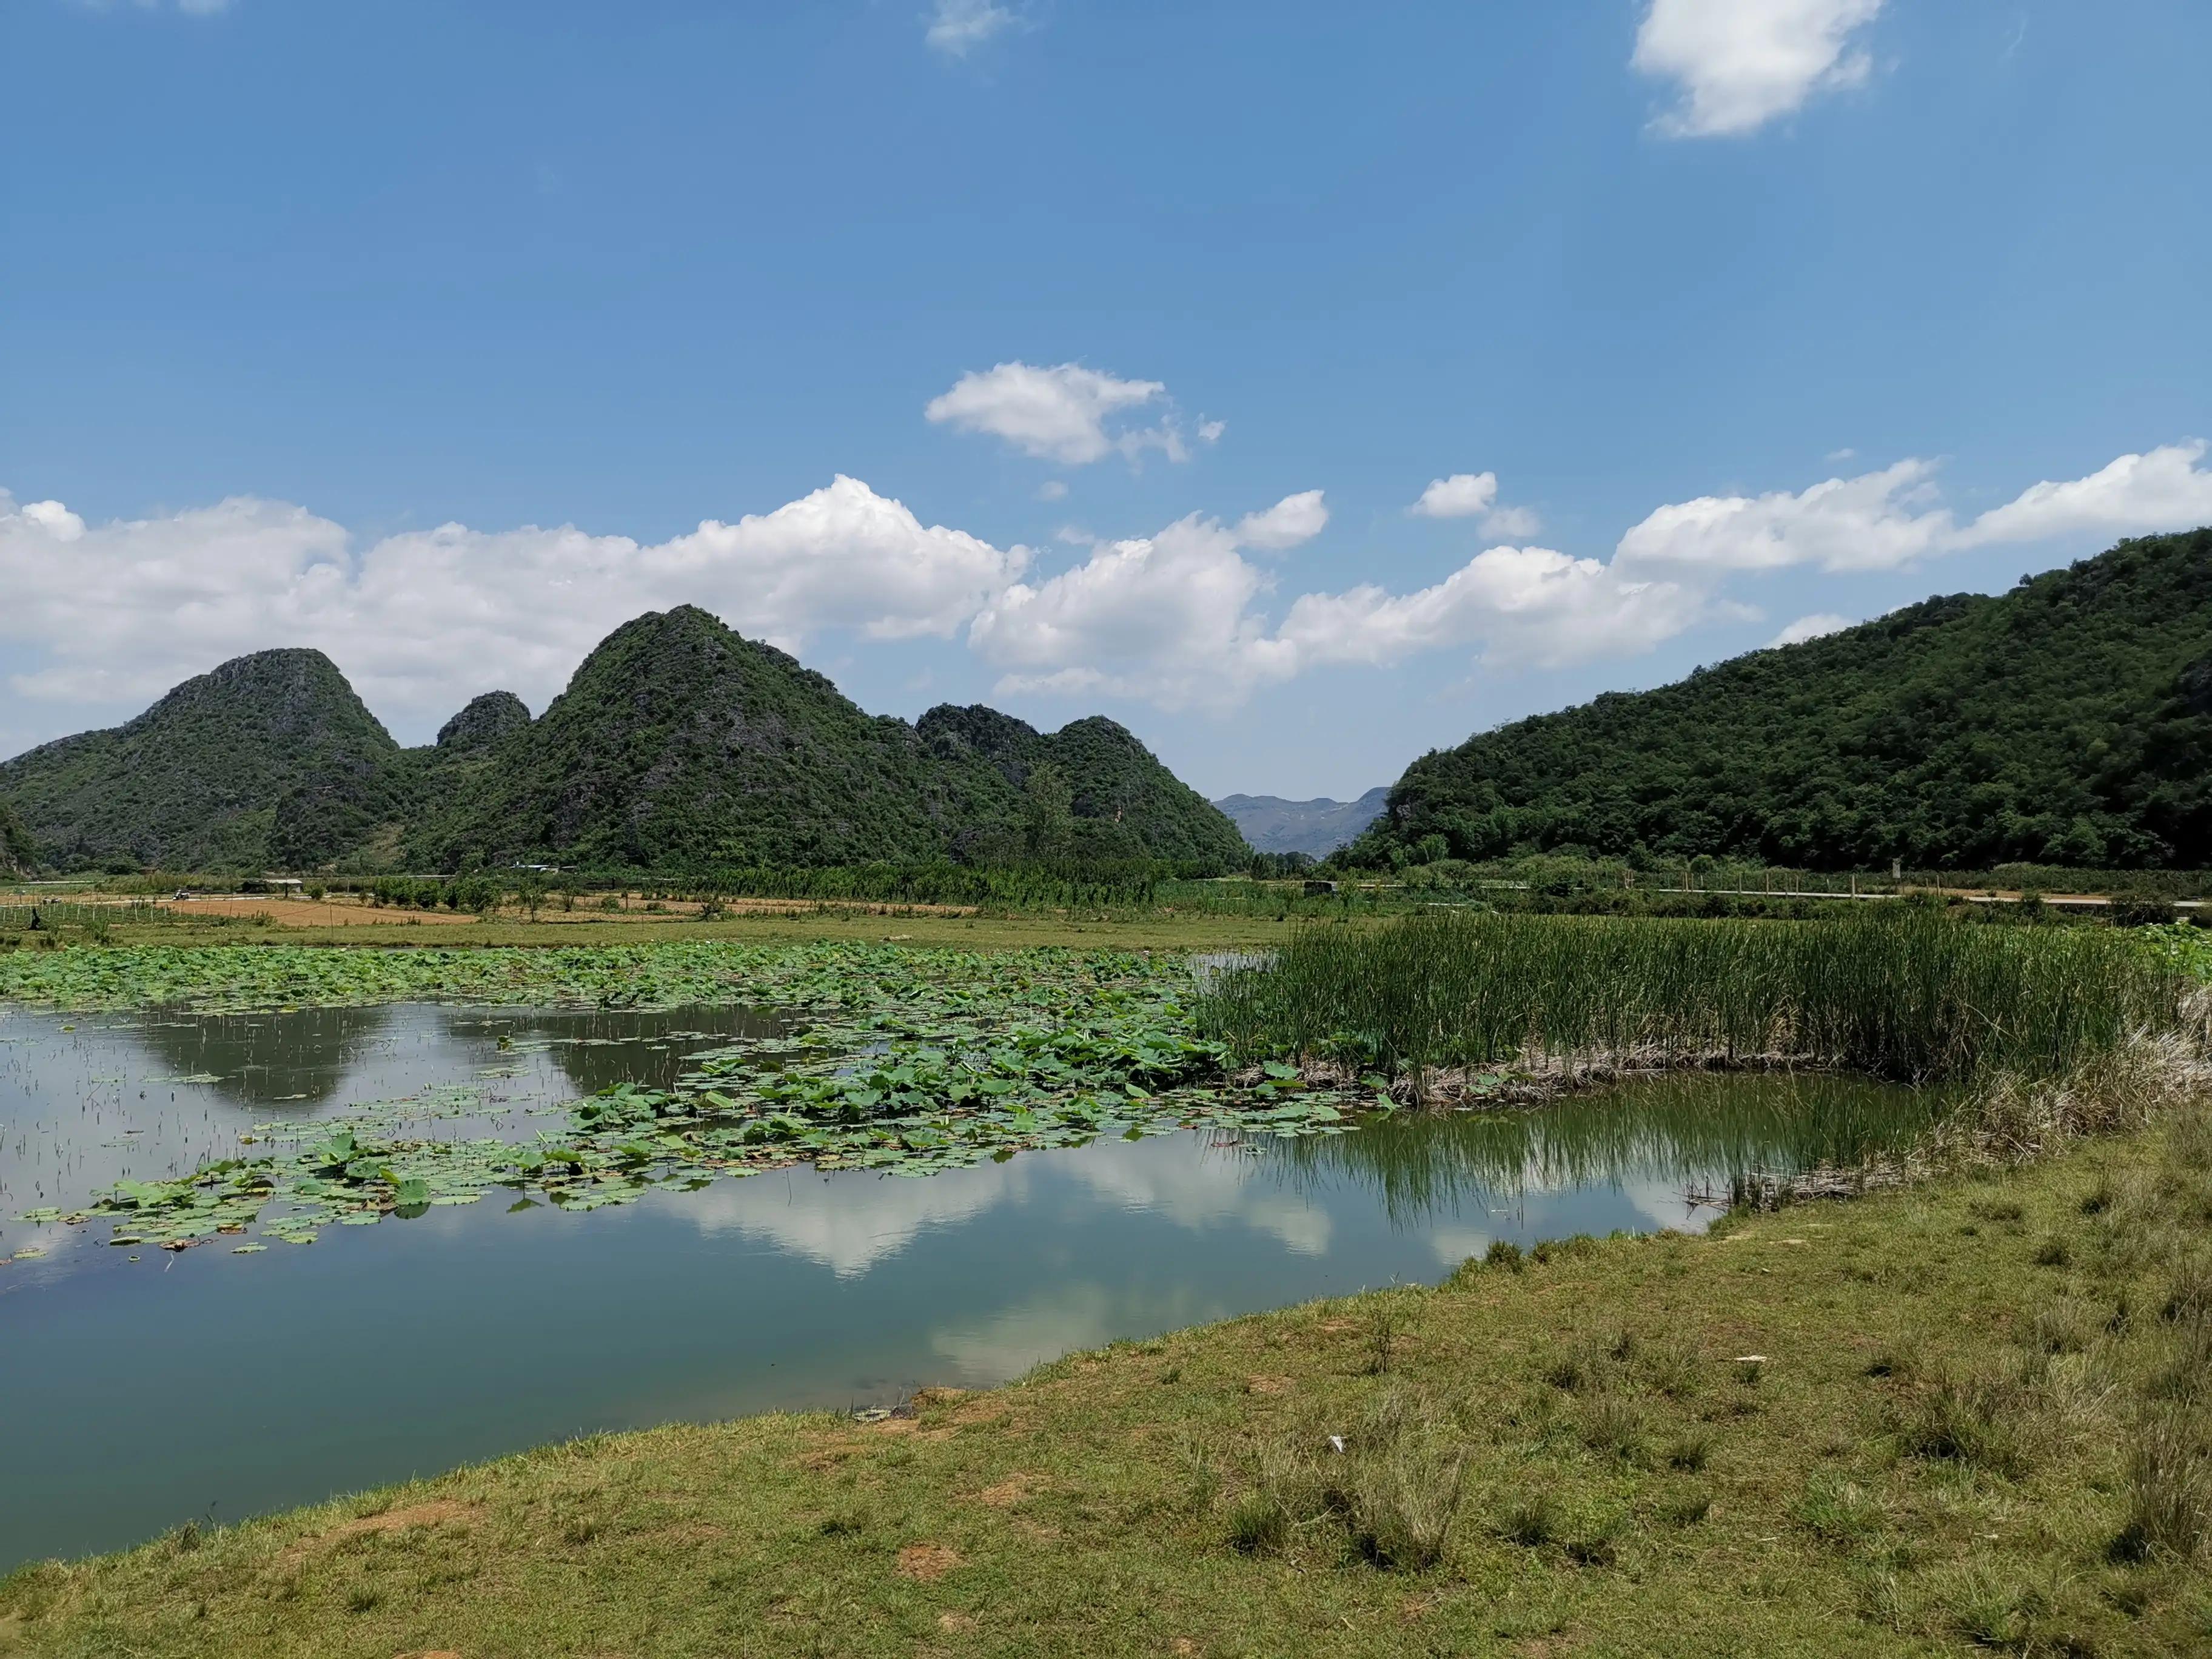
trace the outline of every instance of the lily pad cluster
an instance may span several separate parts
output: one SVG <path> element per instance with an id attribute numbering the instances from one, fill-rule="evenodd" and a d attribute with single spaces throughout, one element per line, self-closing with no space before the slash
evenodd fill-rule
<path id="1" fill-rule="evenodd" d="M 474 1109 L 470 1091 L 305 1125 L 262 1126 L 250 1155 L 210 1163 L 181 1181 L 120 1183 L 92 1207 L 115 1222 L 116 1242 L 179 1249 L 251 1231 L 286 1243 L 311 1243 L 327 1225 L 362 1225 L 479 1200 L 495 1188 L 574 1210 L 633 1201 L 651 1190 L 799 1163 L 915 1176 L 1110 1134 L 1133 1139 L 1199 1125 L 1232 1133 L 1333 1134 L 1378 1101 L 1375 1085 L 1310 1086 L 1294 1066 L 1275 1063 L 1231 1079 L 1224 1047 L 1198 1036 L 1186 1007 L 1192 976 L 1184 962 L 1126 953 L 1049 951 L 992 955 L 828 945 L 768 949 L 704 942 L 608 950 L 368 951 L 307 948 L 42 953 L 139 958 L 134 969 L 85 970 L 103 995 L 230 1008 L 240 995 L 281 996 L 295 1006 L 323 994 L 442 996 L 588 1006 L 676 1006 L 710 1000 L 787 1008 L 800 1028 L 793 1035 L 732 1041 L 693 1054 L 672 1088 L 620 1084 L 559 1109 L 562 1121 L 526 1139 L 427 1135 L 416 1118 Z"/>

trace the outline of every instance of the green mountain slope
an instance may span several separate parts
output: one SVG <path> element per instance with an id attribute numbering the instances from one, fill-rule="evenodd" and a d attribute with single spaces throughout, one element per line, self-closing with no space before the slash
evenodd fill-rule
<path id="1" fill-rule="evenodd" d="M 1805 867 L 1867 866 L 1900 858 L 1910 866 L 1984 867 L 2010 860 L 2124 867 L 2212 865 L 2212 530 L 2124 542 L 2102 556 L 2029 580 L 2002 596 L 1940 597 L 1807 644 L 1755 652 L 1649 693 L 1607 695 L 1582 707 L 1509 725 L 1417 760 L 1392 790 L 1388 814 L 1352 850 L 1364 861 L 1401 849 L 1477 859 L 1537 850 L 1734 855 Z"/>
<path id="2" fill-rule="evenodd" d="M 495 863 L 520 858 L 644 867 L 712 863 L 821 865 L 943 857 L 955 832 L 981 810 L 1012 811 L 1011 792 L 985 767 L 954 770 L 933 763 L 909 726 L 867 715 L 823 677 L 770 647 L 740 637 L 706 611 L 686 606 L 634 619 L 601 642 L 538 721 L 500 740 L 489 768 L 433 817 L 416 837 L 428 863 L 448 866 L 475 857 Z"/>
<path id="3" fill-rule="evenodd" d="M 509 692 L 481 695 L 445 725 L 434 745 L 401 750 L 319 652 L 277 650 L 240 659 L 180 686 L 127 726 L 51 743 L 0 766 L 0 799 L 46 861 L 75 869 L 112 862 L 179 869 L 448 870 L 532 861 L 599 869 L 1161 858 L 1231 868 L 1249 855 L 1234 827 L 1112 720 L 1081 720 L 1049 736 L 989 708 L 933 709 L 920 728 L 868 714 L 787 654 L 737 635 L 705 611 L 682 607 L 635 618 L 600 643 L 539 720 Z"/>
<path id="4" fill-rule="evenodd" d="M 118 728 L 78 734 L 29 750 L 0 765 L 0 799 L 13 808 L 46 860 L 79 868 L 115 860 L 173 869 L 316 866 L 368 842 L 412 809 L 411 773 L 398 744 L 356 696 L 337 667 L 319 651 L 286 648 L 241 657 L 178 686 L 143 714 Z"/>
<path id="5" fill-rule="evenodd" d="M 1237 828 L 1220 811 L 1182 782 L 1125 727 L 1101 716 L 1079 720 L 1048 735 L 988 707 L 939 705 L 924 714 L 915 730 L 933 754 L 954 764 L 972 759 L 988 765 L 1022 795 L 1021 830 L 1028 854 L 1054 850 L 1036 842 L 1062 837 L 1066 854 L 1085 859 L 1159 859 L 1200 861 L 1225 867 L 1247 859 L 1249 852 Z"/>

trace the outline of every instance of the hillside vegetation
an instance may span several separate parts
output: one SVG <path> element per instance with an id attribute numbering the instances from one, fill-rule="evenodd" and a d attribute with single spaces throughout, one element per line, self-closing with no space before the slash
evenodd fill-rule
<path id="1" fill-rule="evenodd" d="M 823 676 L 689 606 L 629 622 L 594 650 L 540 720 L 507 691 L 477 696 L 422 750 L 403 750 L 361 702 L 334 664 L 315 650 L 261 652 L 185 683 L 126 726 L 49 743 L 0 766 L 0 805 L 21 819 L 16 838 L 45 862 L 67 868 L 451 870 L 538 861 L 605 870 L 1160 859 L 1226 869 L 1248 856 L 1235 828 L 1114 721 L 1081 720 L 1049 736 L 989 708 L 933 709 L 918 727 L 861 711 Z"/>
<path id="2" fill-rule="evenodd" d="M 77 734 L 35 748 L 0 766 L 0 800 L 14 810 L 44 860 L 68 867 L 155 864 L 174 868 L 318 865 L 368 842 L 406 812 L 412 794 L 403 751 L 325 655 L 312 649 L 278 649 L 241 657 L 179 684 L 141 715 L 117 728 Z"/>
<path id="3" fill-rule="evenodd" d="M 2023 581 L 2004 596 L 1941 596 L 1820 640 L 1749 653 L 1650 693 L 1607 695 L 1583 706 L 1510 724 L 1415 761 L 1391 792 L 1389 813 L 1352 851 L 1356 862 L 1571 850 L 1611 855 L 1707 854 L 1820 870 L 1881 865 L 1979 869 L 2010 861 L 2116 867 L 2200 866 L 2212 861 L 2212 530 L 2124 542 L 2100 556 Z"/>

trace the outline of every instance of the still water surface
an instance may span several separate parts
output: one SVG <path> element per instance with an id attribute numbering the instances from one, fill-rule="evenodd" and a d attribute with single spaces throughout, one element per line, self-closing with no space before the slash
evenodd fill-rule
<path id="1" fill-rule="evenodd" d="M 690 1052 L 776 1028 L 759 1012 L 543 1012 L 404 1006 L 245 1016 L 0 1014 L 0 1571 L 25 1559 L 123 1547 L 191 1517 L 223 1522 L 581 1432 L 764 1410 L 885 1404 L 919 1384 L 990 1385 L 1067 1350 L 1395 1281 L 1432 1281 L 1492 1241 L 1705 1224 L 1717 1212 L 1694 1200 L 1748 1170 L 1787 1170 L 1895 1143 L 1923 1127 L 1930 1106 L 1906 1092 L 1839 1078 L 1703 1077 L 1653 1079 L 1525 1115 L 1388 1119 L 1349 1135 L 1236 1144 L 1204 1132 L 1034 1153 L 921 1179 L 793 1168 L 573 1215 L 496 1190 L 480 1202 L 234 1257 L 221 1240 L 179 1255 L 107 1247 L 108 1226 L 19 1224 L 23 1209 L 80 1204 L 118 1178 L 179 1175 L 271 1120 L 356 1115 L 365 1103 L 415 1100 L 437 1108 L 413 1133 L 526 1137 L 561 1124 L 560 1103 L 622 1079 L 665 1084 Z"/>

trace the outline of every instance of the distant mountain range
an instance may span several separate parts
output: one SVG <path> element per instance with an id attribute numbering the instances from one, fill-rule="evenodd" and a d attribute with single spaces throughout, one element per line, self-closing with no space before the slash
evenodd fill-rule
<path id="1" fill-rule="evenodd" d="M 1730 855 L 1797 867 L 1986 867 L 2009 861 L 2118 868 L 2212 866 L 2212 529 L 2128 541 L 2069 568 L 2026 579 L 2003 596 L 1941 596 L 1808 642 L 1753 652 L 1644 694 L 1609 694 L 1583 706 L 1507 725 L 1415 761 L 1390 793 L 1391 812 L 1352 853 L 1364 862 L 1389 856 L 1485 858 L 1543 850 Z"/>
<path id="2" fill-rule="evenodd" d="M 596 868 L 676 869 L 719 865 L 836 865 L 872 861 L 1167 859 L 1225 872 L 1249 857 L 1237 830 L 1115 721 L 1083 719 L 1048 735 L 989 708 L 938 707 L 916 723 L 866 714 L 820 674 L 688 605 L 635 618 L 600 643 L 539 719 L 509 692 L 479 696 L 419 750 L 398 745 L 326 656 L 307 648 L 262 651 L 184 683 L 124 726 L 62 738 L 0 763 L 0 817 L 11 812 L 46 862 L 73 869 L 120 865 L 169 869 L 441 870 L 533 861 Z"/>
<path id="3" fill-rule="evenodd" d="M 1233 794 L 1212 804 L 1234 823 L 1255 850 L 1269 853 L 1305 853 L 1318 859 L 1355 839 L 1384 811 L 1389 794 L 1388 787 L 1376 787 L 1349 803 L 1324 799 L 1295 801 L 1276 797 Z"/>

